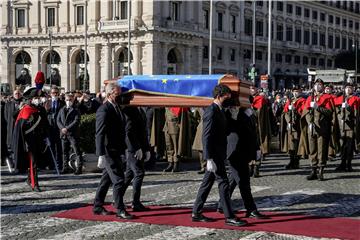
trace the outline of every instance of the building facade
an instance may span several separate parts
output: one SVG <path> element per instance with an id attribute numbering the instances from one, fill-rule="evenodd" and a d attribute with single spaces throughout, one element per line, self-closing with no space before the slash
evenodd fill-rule
<path id="1" fill-rule="evenodd" d="M 53 68 L 57 70 L 61 86 L 68 90 L 87 88 L 92 92 L 98 91 L 104 80 L 115 78 L 128 73 L 128 23 L 130 22 L 131 36 L 130 52 L 131 56 L 130 70 L 132 74 L 208 74 L 209 50 L 210 6 L 208 1 L 104 0 L 71 0 L 67 1 L 51 0 L 28 1 L 24 0 L 1 0 L 0 5 L 1 48 L 0 55 L 0 80 L 14 85 L 21 73 L 21 69 L 26 68 L 33 79 L 37 71 L 44 71 L 48 79 Z M 306 68 L 334 69 L 334 56 L 341 51 L 351 50 L 353 44 L 360 39 L 360 3 L 356 1 L 320 1 L 316 2 L 272 1 L 272 26 L 271 75 L 274 80 L 273 87 L 288 85 L 291 80 L 302 83 L 306 80 Z M 233 73 L 242 78 L 246 77 L 249 66 L 253 61 L 253 40 L 252 23 L 256 26 L 255 39 L 255 65 L 259 75 L 267 73 L 268 9 L 268 1 L 213 1 L 213 38 L 212 59 L 213 73 Z M 88 84 L 83 82 L 83 73 L 86 64 L 88 73 Z M 87 54 L 85 54 L 85 34 L 87 43 Z M 255 4 L 255 24 L 253 22 L 254 4 Z M 130 21 L 128 19 L 128 7 L 130 7 Z"/>

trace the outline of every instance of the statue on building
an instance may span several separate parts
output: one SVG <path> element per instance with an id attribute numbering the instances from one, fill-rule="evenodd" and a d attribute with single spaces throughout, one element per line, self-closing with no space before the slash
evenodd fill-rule
<path id="1" fill-rule="evenodd" d="M 47 77 L 46 84 L 57 85 L 55 86 L 60 86 L 61 82 L 61 77 L 59 73 L 59 70 L 57 68 L 53 68 L 52 67 L 50 75 L 51 74 L 48 78 Z M 50 78 L 51 76 L 51 80 Z"/>
<path id="2" fill-rule="evenodd" d="M 86 75 L 87 77 L 85 81 L 85 72 L 84 68 L 80 68 L 79 73 L 79 75 L 76 80 L 79 82 L 79 89 L 84 90 L 88 90 L 89 88 L 89 76 L 88 71 Z"/>
<path id="3" fill-rule="evenodd" d="M 15 85 L 20 85 L 24 86 L 27 85 L 31 85 L 31 77 L 29 73 L 29 70 L 25 68 L 23 68 L 20 73 L 20 75 L 16 78 L 15 83 Z"/>

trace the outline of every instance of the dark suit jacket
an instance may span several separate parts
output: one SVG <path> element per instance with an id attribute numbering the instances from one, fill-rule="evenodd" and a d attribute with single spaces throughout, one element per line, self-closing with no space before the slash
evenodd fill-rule
<path id="1" fill-rule="evenodd" d="M 139 109 L 135 107 L 125 107 L 121 110 L 124 114 L 126 121 L 125 129 L 126 133 L 126 137 L 125 141 L 126 141 L 127 150 L 130 152 L 135 152 L 140 148 L 145 152 L 150 150 L 150 148 L 147 136 L 146 121 L 146 116 L 143 116 Z"/>
<path id="2" fill-rule="evenodd" d="M 65 105 L 65 102 L 59 99 L 58 98 L 55 109 L 53 108 L 52 107 L 53 102 L 51 102 L 51 107 L 47 112 L 47 116 L 49 123 L 50 127 L 56 127 L 56 129 L 58 129 L 57 122 L 57 118 L 60 111 Z"/>
<path id="3" fill-rule="evenodd" d="M 120 155 L 124 154 L 125 148 L 125 121 L 124 117 L 122 113 L 118 114 L 112 104 L 108 100 L 104 104 L 99 107 L 96 113 L 96 155 L 101 156 L 105 155 L 110 156 Z"/>
<path id="4" fill-rule="evenodd" d="M 60 131 L 63 128 L 67 128 L 68 132 L 68 135 L 71 136 L 78 137 L 78 133 L 80 121 L 80 115 L 79 111 L 75 108 L 71 107 L 67 110 L 65 105 L 60 111 L 57 117 L 57 125 Z M 61 131 L 60 135 L 62 135 Z"/>
<path id="5" fill-rule="evenodd" d="M 203 153 L 204 159 L 213 159 L 215 163 L 222 162 L 223 165 L 226 158 L 227 138 L 227 122 L 226 117 L 224 113 L 217 104 L 213 103 L 205 109 L 203 117 L 203 134 L 202 138 L 203 146 Z"/>
<path id="6" fill-rule="evenodd" d="M 239 166 L 243 166 L 247 164 L 252 160 L 256 160 L 256 151 L 260 149 L 259 145 L 257 141 L 256 130 L 256 125 L 253 118 L 247 116 L 245 113 L 246 108 L 240 108 L 236 120 L 232 119 L 228 114 L 226 114 L 228 122 L 228 129 L 229 133 L 228 138 L 227 154 L 227 158 L 234 167 Z"/>

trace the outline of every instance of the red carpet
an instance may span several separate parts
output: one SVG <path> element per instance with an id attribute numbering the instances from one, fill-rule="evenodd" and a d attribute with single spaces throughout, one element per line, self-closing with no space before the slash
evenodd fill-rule
<path id="1" fill-rule="evenodd" d="M 187 208 L 174 208 L 166 206 L 152 206 L 151 211 L 131 213 L 135 215 L 136 219 L 128 221 L 152 224 L 169 225 L 195 227 L 204 227 L 222 229 L 261 231 L 316 237 L 336 238 L 345 239 L 351 239 L 356 240 L 360 239 L 360 220 L 344 218 L 329 218 L 301 215 L 288 214 L 279 212 L 270 212 L 266 213 L 270 218 L 265 220 L 247 219 L 250 225 L 245 227 L 234 227 L 225 225 L 223 215 L 213 211 L 209 212 L 205 212 L 205 215 L 216 219 L 216 222 L 206 223 L 191 222 L 191 209 Z M 106 216 L 97 216 L 92 213 L 92 206 L 88 206 L 66 211 L 53 215 L 53 217 L 95 221 L 114 221 L 125 222 L 119 219 L 114 215 Z M 107 205 L 106 210 L 115 211 L 111 205 Z M 236 214 L 241 217 L 245 213 Z"/>

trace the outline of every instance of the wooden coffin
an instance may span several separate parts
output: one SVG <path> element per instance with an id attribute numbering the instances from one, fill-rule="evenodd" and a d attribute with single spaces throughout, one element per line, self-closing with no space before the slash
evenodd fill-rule
<path id="1" fill-rule="evenodd" d="M 208 97 L 204 97 L 180 96 L 168 96 L 163 94 L 146 92 L 134 90 L 129 92 L 125 93 L 128 104 L 134 106 L 140 106 L 163 107 L 204 107 L 208 106 L 213 102 L 213 98 Z M 232 96 L 236 106 L 248 107 L 250 106 L 249 97 L 249 89 L 252 82 L 241 80 L 234 76 L 229 74 L 225 74 L 220 79 L 220 83 L 228 86 L 232 91 Z M 118 81 L 120 80 L 108 80 L 104 82 L 106 84 L 110 82 Z"/>

